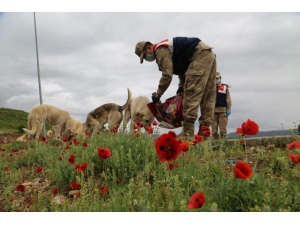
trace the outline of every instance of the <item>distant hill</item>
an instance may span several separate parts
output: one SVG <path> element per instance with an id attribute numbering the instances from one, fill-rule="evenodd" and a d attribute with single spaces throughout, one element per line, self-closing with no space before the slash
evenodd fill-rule
<path id="1" fill-rule="evenodd" d="M 245 138 L 250 137 L 267 137 L 280 136 L 291 135 L 291 131 L 289 130 L 274 130 L 272 131 L 261 131 L 257 134 L 253 136 L 249 135 L 245 135 Z M 238 135 L 234 132 L 232 133 L 230 133 L 226 136 L 228 136 L 228 139 L 234 139 L 238 138 Z M 293 129 L 293 133 L 296 135 L 298 134 L 298 130 L 297 129 Z"/>
<path id="2" fill-rule="evenodd" d="M 0 108 L 0 133 L 21 133 L 23 132 L 22 127 L 26 128 L 28 127 L 27 122 L 28 114 L 30 113 L 20 110 L 5 108 Z M 46 130 L 51 129 L 50 125 L 46 123 Z"/>

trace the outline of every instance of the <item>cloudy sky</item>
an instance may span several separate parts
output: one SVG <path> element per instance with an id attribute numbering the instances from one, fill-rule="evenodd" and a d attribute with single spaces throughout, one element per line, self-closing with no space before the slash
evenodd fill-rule
<path id="1" fill-rule="evenodd" d="M 39 63 L 43 103 L 52 105 L 68 111 L 73 118 L 84 122 L 88 113 L 100 105 L 111 102 L 122 105 L 127 100 L 127 88 L 131 89 L 133 97 L 144 95 L 150 98 L 152 92 L 156 91 L 161 74 L 155 62 L 140 64 L 134 50 L 136 43 L 144 39 L 155 43 L 167 38 L 179 36 L 198 37 L 205 43 L 212 46 L 217 58 L 217 70 L 222 74 L 222 82 L 231 86 L 230 91 L 233 104 L 228 126 L 228 133 L 233 132 L 247 119 L 255 120 L 259 125 L 261 131 L 288 129 L 300 122 L 299 88 L 300 80 L 300 13 L 290 12 L 146 12 L 80 12 L 80 8 L 75 12 L 46 12 L 42 10 L 35 12 L 37 32 Z M 8 12 L 0 13 L 0 107 L 22 110 L 29 112 L 32 107 L 40 103 L 34 25 L 34 12 L 14 12 L 9 8 Z M 161 99 L 164 100 L 174 95 L 177 89 L 178 79 L 175 74 L 170 86 Z"/>

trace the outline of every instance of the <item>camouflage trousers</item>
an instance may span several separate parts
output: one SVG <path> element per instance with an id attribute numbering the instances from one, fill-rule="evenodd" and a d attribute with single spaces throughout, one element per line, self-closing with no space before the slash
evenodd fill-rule
<path id="1" fill-rule="evenodd" d="M 219 127 L 220 133 L 220 137 L 223 138 L 227 136 L 227 132 L 228 116 L 227 117 L 226 112 L 217 112 L 219 113 L 214 113 L 214 119 L 212 123 L 212 134 L 215 139 L 217 139 L 219 138 L 218 129 Z"/>
<path id="2" fill-rule="evenodd" d="M 216 57 L 211 48 L 207 45 L 201 42 L 200 42 L 198 46 L 196 47 L 195 52 L 191 59 L 191 61 L 185 75 L 184 89 L 183 112 L 184 120 L 193 123 L 197 120 L 198 116 L 199 106 L 201 115 L 199 118 L 200 125 L 210 126 L 210 124 L 213 119 L 216 97 L 216 80 L 215 76 L 217 63 L 216 62 Z"/>

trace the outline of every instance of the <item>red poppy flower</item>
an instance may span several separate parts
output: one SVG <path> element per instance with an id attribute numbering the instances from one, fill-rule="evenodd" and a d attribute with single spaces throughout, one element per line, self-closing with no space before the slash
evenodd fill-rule
<path id="1" fill-rule="evenodd" d="M 153 133 L 153 128 L 149 126 L 146 126 L 145 128 L 147 132 L 149 135 Z"/>
<path id="2" fill-rule="evenodd" d="M 42 166 L 38 166 L 36 170 L 37 173 L 40 173 L 43 169 L 43 167 Z"/>
<path id="3" fill-rule="evenodd" d="M 293 141 L 292 143 L 288 144 L 287 145 L 288 149 L 291 150 L 295 148 L 300 148 L 300 142 L 298 141 Z"/>
<path id="4" fill-rule="evenodd" d="M 180 145 L 181 151 L 185 151 L 183 152 L 188 151 L 189 147 L 189 142 L 181 142 Z"/>
<path id="5" fill-rule="evenodd" d="M 75 170 L 79 172 L 84 172 L 87 168 L 87 163 L 82 163 L 84 164 L 77 165 L 75 166 Z"/>
<path id="6" fill-rule="evenodd" d="M 98 153 L 98 156 L 103 159 L 105 160 L 109 158 L 112 154 L 110 150 L 111 149 L 101 147 L 97 149 Z"/>
<path id="7" fill-rule="evenodd" d="M 70 185 L 72 189 L 77 189 L 81 188 L 81 184 L 78 182 L 72 182 Z"/>
<path id="8" fill-rule="evenodd" d="M 197 142 L 203 142 L 203 137 L 200 135 L 195 134 L 194 136 L 194 140 Z"/>
<path id="9" fill-rule="evenodd" d="M 168 169 L 171 170 L 172 170 L 176 167 L 178 167 L 178 163 L 168 163 Z"/>
<path id="10" fill-rule="evenodd" d="M 9 172 L 9 167 L 5 167 L 4 170 L 5 172 Z"/>
<path id="11" fill-rule="evenodd" d="M 244 135 L 242 129 L 243 128 L 238 127 L 240 128 L 236 128 L 236 134 L 241 134 L 243 136 Z"/>
<path id="12" fill-rule="evenodd" d="M 46 137 L 43 136 L 41 139 L 42 142 L 45 142 L 46 141 Z"/>
<path id="13" fill-rule="evenodd" d="M 211 131 L 209 129 L 204 131 L 203 132 L 204 136 L 209 137 L 211 135 Z"/>
<path id="14" fill-rule="evenodd" d="M 16 191 L 24 192 L 25 190 L 25 186 L 21 184 L 20 184 L 16 186 Z"/>
<path id="15" fill-rule="evenodd" d="M 181 151 L 181 148 L 179 142 L 170 134 L 163 134 L 155 140 L 155 146 L 156 152 L 162 163 L 166 161 L 176 160 Z"/>
<path id="16" fill-rule="evenodd" d="M 257 124 L 253 121 L 249 119 L 245 122 L 243 122 L 241 127 L 242 129 L 242 133 L 244 134 L 251 135 L 255 135 L 259 132 L 259 128 L 258 124 Z"/>
<path id="17" fill-rule="evenodd" d="M 74 163 L 76 159 L 77 158 L 73 155 L 71 155 L 68 160 L 69 164 L 74 164 Z"/>
<path id="18" fill-rule="evenodd" d="M 234 169 L 234 173 L 236 177 L 236 178 L 243 179 L 247 179 L 251 177 L 252 175 L 252 170 L 250 166 L 246 163 L 241 161 L 238 161 L 236 164 L 236 165 Z"/>
<path id="19" fill-rule="evenodd" d="M 172 136 L 174 137 L 172 138 L 176 138 L 177 136 L 177 134 L 175 132 L 171 131 L 169 131 L 168 134 Z"/>
<path id="20" fill-rule="evenodd" d="M 116 126 L 110 130 L 112 134 L 113 133 L 117 133 L 119 128 L 120 127 Z"/>
<path id="21" fill-rule="evenodd" d="M 88 142 L 86 141 L 82 144 L 83 146 L 84 147 L 88 147 Z"/>
<path id="22" fill-rule="evenodd" d="M 86 137 L 91 137 L 91 133 L 89 132 L 87 132 L 85 133 Z"/>
<path id="23" fill-rule="evenodd" d="M 188 205 L 187 203 L 187 208 L 189 209 L 200 208 L 204 205 L 205 201 L 205 197 L 203 192 L 197 192 L 195 193 L 191 196 Z"/>
<path id="24" fill-rule="evenodd" d="M 79 139 L 74 138 L 73 141 L 74 145 L 76 145 L 80 144 L 78 140 Z"/>
<path id="25" fill-rule="evenodd" d="M 123 180 L 123 178 L 119 178 L 117 181 L 118 184 L 122 182 Z"/>
<path id="26" fill-rule="evenodd" d="M 68 140 L 68 138 L 67 137 L 63 137 L 62 141 L 63 139 L 63 142 L 67 142 Z"/>
<path id="27" fill-rule="evenodd" d="M 136 123 L 135 121 L 134 128 L 134 129 L 138 129 L 136 128 L 140 127 L 142 128 L 144 126 L 142 122 L 141 121 L 137 121 Z"/>
<path id="28" fill-rule="evenodd" d="M 210 130 L 208 126 L 206 126 L 202 125 L 201 128 L 202 131 L 205 131 Z"/>
<path id="29" fill-rule="evenodd" d="M 67 151 L 69 149 L 69 145 L 66 145 L 65 148 Z"/>
<path id="30" fill-rule="evenodd" d="M 108 193 L 108 191 L 109 191 L 107 187 L 103 186 L 101 186 L 100 189 L 103 194 Z"/>
<path id="31" fill-rule="evenodd" d="M 158 124 L 156 120 L 155 119 L 152 123 L 152 125 L 157 126 Z"/>
<path id="32" fill-rule="evenodd" d="M 58 189 L 56 188 L 55 187 L 52 191 L 53 196 L 54 195 L 58 193 Z"/>
<path id="33" fill-rule="evenodd" d="M 288 154 L 288 155 L 292 162 L 296 164 L 300 164 L 300 155 Z"/>
<path id="34" fill-rule="evenodd" d="M 10 202 L 13 202 L 14 200 L 14 198 L 12 196 L 10 199 Z"/>

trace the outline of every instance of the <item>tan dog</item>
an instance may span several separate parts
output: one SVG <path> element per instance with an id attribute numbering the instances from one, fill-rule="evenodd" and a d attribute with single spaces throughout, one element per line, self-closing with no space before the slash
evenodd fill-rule
<path id="1" fill-rule="evenodd" d="M 102 105 L 99 107 L 91 111 L 87 116 L 87 118 L 84 124 L 84 133 L 89 132 L 92 136 L 100 130 L 98 129 L 105 130 L 104 124 L 108 123 L 108 129 L 110 130 L 114 128 L 115 126 L 119 126 L 123 119 L 123 112 L 128 105 L 132 98 L 132 94 L 130 89 L 128 88 L 127 87 L 128 92 L 128 96 L 127 100 L 125 104 L 121 106 L 114 103 L 109 103 Z"/>
<path id="2" fill-rule="evenodd" d="M 137 97 L 132 99 L 129 104 L 125 111 L 123 126 L 123 132 L 124 132 L 130 119 L 131 119 L 131 125 L 136 122 L 140 120 L 143 124 L 145 129 L 146 126 L 151 126 L 151 125 L 154 120 L 154 116 L 150 110 L 149 109 L 147 105 L 150 101 L 147 97 L 143 96 L 139 96 Z"/>
<path id="3" fill-rule="evenodd" d="M 67 111 L 63 110 L 51 105 L 43 104 L 32 108 L 28 116 L 28 126 L 29 130 L 23 127 L 23 129 L 27 135 L 27 139 L 31 139 L 31 136 L 35 135 L 35 140 L 37 142 L 42 131 L 43 124 L 47 121 L 51 125 L 54 131 L 54 137 L 59 140 L 61 135 L 67 135 L 74 136 L 76 133 L 75 123 Z M 65 131 L 61 134 L 62 129 Z"/>
<path id="4" fill-rule="evenodd" d="M 73 120 L 75 124 L 76 129 L 75 133 L 75 137 L 77 138 L 83 135 L 83 125 L 80 121 L 76 120 Z M 54 132 L 55 128 L 55 125 L 54 127 L 53 125 L 52 130 L 47 131 L 47 139 L 49 139 L 49 140 L 53 138 L 54 136 L 55 130 Z M 64 128 L 60 131 L 63 133 L 64 133 Z M 62 137 L 64 136 L 63 134 Z"/>

